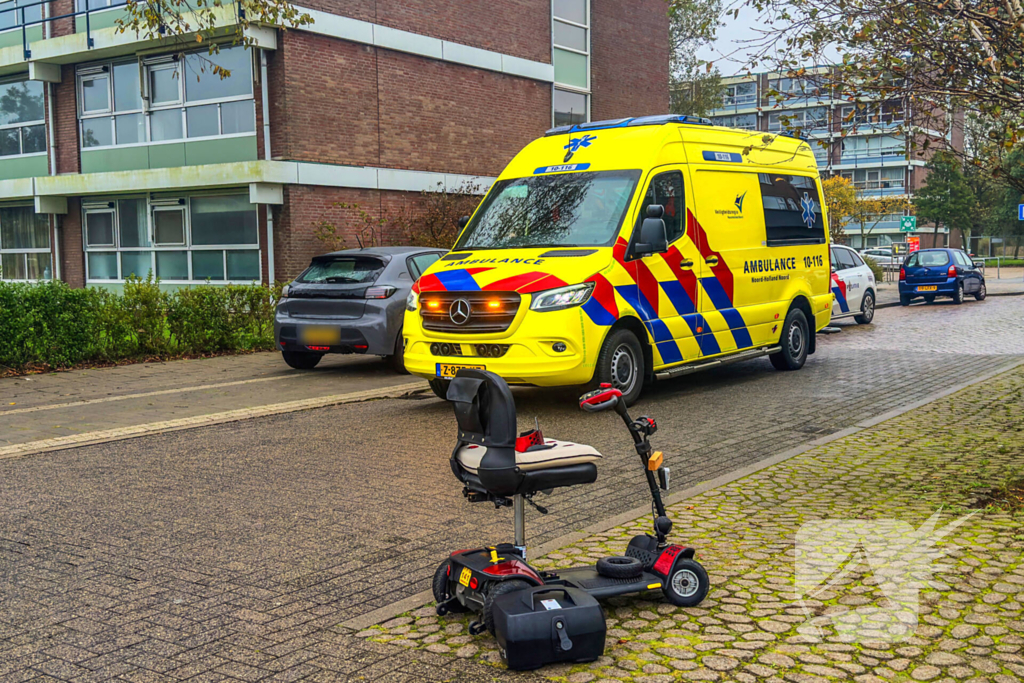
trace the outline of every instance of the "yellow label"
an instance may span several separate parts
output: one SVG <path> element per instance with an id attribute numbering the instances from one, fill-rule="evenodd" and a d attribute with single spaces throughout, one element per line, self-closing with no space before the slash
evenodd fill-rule
<path id="1" fill-rule="evenodd" d="M 647 586 L 647 589 L 651 590 L 663 587 L 661 583 L 652 583 Z"/>
<path id="2" fill-rule="evenodd" d="M 468 568 L 463 568 L 459 579 L 459 583 L 464 586 L 468 586 L 469 585 L 472 574 L 471 570 Z"/>
<path id="3" fill-rule="evenodd" d="M 436 363 L 436 374 L 438 377 L 449 378 L 454 378 L 459 369 L 465 368 L 472 369 L 484 370 L 487 368 L 483 365 L 450 364 L 448 363 Z"/>

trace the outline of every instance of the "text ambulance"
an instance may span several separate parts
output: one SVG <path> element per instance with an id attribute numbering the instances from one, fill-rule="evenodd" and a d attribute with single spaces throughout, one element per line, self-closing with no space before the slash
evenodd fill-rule
<path id="1" fill-rule="evenodd" d="M 678 375 L 730 361 L 769 355 L 776 369 L 799 369 L 815 348 L 815 333 L 829 323 L 832 301 L 826 224 L 815 158 L 806 143 L 792 137 L 714 127 L 703 120 L 682 116 L 658 116 L 597 122 L 554 128 L 522 150 L 497 179 L 459 236 L 455 248 L 420 277 L 409 297 L 404 325 L 406 369 L 430 380 L 434 392 L 443 397 L 449 380 L 462 367 L 487 368 L 512 383 L 551 386 L 611 382 L 632 403 L 648 380 Z"/>

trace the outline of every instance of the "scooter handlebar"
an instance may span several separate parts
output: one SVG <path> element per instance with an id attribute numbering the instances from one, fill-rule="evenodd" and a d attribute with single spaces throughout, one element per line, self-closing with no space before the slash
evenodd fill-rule
<path id="1" fill-rule="evenodd" d="M 617 406 L 620 400 L 622 395 L 621 391 L 613 387 L 609 384 L 602 384 L 599 389 L 587 393 L 581 396 L 579 400 L 580 408 L 588 412 L 600 412 Z"/>

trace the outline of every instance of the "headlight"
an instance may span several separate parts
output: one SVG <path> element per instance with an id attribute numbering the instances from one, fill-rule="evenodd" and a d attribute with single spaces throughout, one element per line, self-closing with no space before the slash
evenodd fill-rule
<path id="1" fill-rule="evenodd" d="M 406 309 L 409 311 L 416 311 L 418 306 L 418 294 L 411 290 L 406 300 Z"/>
<path id="2" fill-rule="evenodd" d="M 290 285 L 284 285 L 281 290 L 279 297 L 279 302 L 283 301 L 288 298 L 289 291 Z"/>
<path id="3" fill-rule="evenodd" d="M 586 282 L 586 283 L 548 290 L 535 294 L 533 297 L 530 309 L 536 311 L 551 311 L 564 309 L 582 305 L 588 300 L 594 288 L 594 282 Z"/>

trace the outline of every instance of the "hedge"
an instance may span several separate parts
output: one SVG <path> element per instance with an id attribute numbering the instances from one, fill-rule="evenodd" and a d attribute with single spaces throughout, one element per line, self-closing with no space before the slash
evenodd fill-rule
<path id="1" fill-rule="evenodd" d="M 274 303 L 279 293 L 279 287 L 202 285 L 164 293 L 154 279 L 129 278 L 120 294 L 97 288 L 73 289 L 63 282 L 27 283 L 0 282 L 0 365 L 17 371 L 30 366 L 64 368 L 87 362 L 114 362 L 134 359 L 169 357 L 272 348 Z"/>

